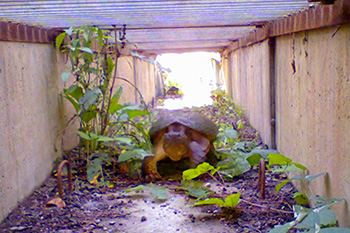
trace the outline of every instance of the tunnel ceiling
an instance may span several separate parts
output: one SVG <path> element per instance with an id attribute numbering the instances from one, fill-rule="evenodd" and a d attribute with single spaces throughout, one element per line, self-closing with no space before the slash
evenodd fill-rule
<path id="1" fill-rule="evenodd" d="M 126 37 L 132 48 L 146 52 L 159 54 L 170 52 L 207 51 L 219 51 L 228 46 L 231 42 L 243 37 L 258 27 L 261 27 L 269 21 L 278 19 L 303 10 L 309 6 L 307 0 L 202 0 L 193 1 L 185 0 L 172 1 L 164 0 L 149 1 L 145 0 L 103 0 L 99 1 L 93 0 L 53 0 L 49 1 L 37 0 L 21 1 L 17 0 L 0 1 L 0 20 L 16 22 L 53 29 L 63 29 L 75 26 L 95 25 L 106 28 L 110 28 L 114 25 L 119 28 L 126 24 Z"/>

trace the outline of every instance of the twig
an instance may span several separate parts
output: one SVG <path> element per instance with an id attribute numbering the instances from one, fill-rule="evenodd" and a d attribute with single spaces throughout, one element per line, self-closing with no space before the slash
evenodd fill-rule
<path id="1" fill-rule="evenodd" d="M 251 202 L 241 198 L 240 200 L 243 202 L 245 202 L 247 204 L 258 207 L 267 209 L 272 210 L 278 212 L 279 212 L 287 214 L 292 214 L 295 212 L 291 211 L 287 211 L 278 209 L 271 207 L 266 206 L 254 203 Z"/>
<path id="2" fill-rule="evenodd" d="M 216 177 L 215 177 L 209 172 L 207 172 L 208 175 L 217 182 L 221 184 L 222 186 L 221 182 L 218 181 Z"/>

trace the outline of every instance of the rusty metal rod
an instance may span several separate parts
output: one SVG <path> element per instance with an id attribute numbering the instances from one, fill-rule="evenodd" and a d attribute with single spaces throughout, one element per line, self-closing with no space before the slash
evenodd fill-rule
<path id="1" fill-rule="evenodd" d="M 70 163 L 66 160 L 63 160 L 59 165 L 57 171 L 57 184 L 60 198 L 64 198 L 63 182 L 62 179 L 62 170 L 64 166 L 65 165 L 66 165 L 68 172 L 69 188 L 69 192 L 71 192 L 73 191 L 72 176 L 71 167 Z"/>
<path id="2" fill-rule="evenodd" d="M 260 189 L 261 199 L 265 199 L 265 168 L 266 164 L 264 159 L 262 158 L 261 157 L 259 164 L 259 170 L 258 187 L 259 191 Z"/>

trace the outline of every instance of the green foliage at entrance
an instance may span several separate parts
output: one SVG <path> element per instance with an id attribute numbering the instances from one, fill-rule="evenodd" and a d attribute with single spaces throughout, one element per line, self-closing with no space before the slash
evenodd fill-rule
<path id="1" fill-rule="evenodd" d="M 56 40 L 56 47 L 62 52 L 66 53 L 70 64 L 70 70 L 61 74 L 65 87 L 61 95 L 71 103 L 75 110 L 75 114 L 68 122 L 78 120 L 80 126 L 77 132 L 81 139 L 81 146 L 86 150 L 87 170 L 87 177 L 90 182 L 96 184 L 101 184 L 110 186 L 105 179 L 104 174 L 103 167 L 110 165 L 115 165 L 116 161 L 115 155 L 128 151 L 132 151 L 131 154 L 136 153 L 140 159 L 151 152 L 151 145 L 146 128 L 150 120 L 150 114 L 139 90 L 125 79 L 121 77 L 117 77 L 118 63 L 120 56 L 120 50 L 125 46 L 126 36 L 125 28 L 121 30 L 103 30 L 97 27 L 89 26 L 78 28 L 71 28 L 61 33 Z M 127 82 L 135 88 L 140 95 L 141 105 L 120 102 L 123 90 L 119 82 Z"/>

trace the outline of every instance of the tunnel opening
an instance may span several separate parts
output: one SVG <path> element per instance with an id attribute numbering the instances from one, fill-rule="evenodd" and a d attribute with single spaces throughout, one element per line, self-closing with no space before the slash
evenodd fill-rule
<path id="1" fill-rule="evenodd" d="M 186 107 L 199 107 L 212 104 L 212 100 L 211 96 L 213 91 L 218 90 L 225 90 L 225 85 L 221 67 L 221 58 L 219 53 L 209 52 L 192 52 L 188 53 L 183 53 L 179 54 L 169 53 L 160 55 L 156 58 L 158 63 L 167 70 L 164 81 L 165 85 L 165 91 L 164 100 L 158 107 L 172 110 L 179 109 Z"/>

